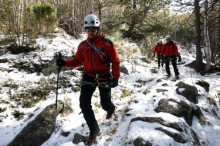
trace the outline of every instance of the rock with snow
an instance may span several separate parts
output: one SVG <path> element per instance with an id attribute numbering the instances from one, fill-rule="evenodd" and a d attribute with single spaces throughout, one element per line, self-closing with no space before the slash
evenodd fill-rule
<path id="1" fill-rule="evenodd" d="M 54 130 L 55 124 L 55 105 L 53 104 L 48 106 L 40 113 L 40 114 L 21 131 L 9 145 L 10 146 L 31 146 L 33 145 L 38 146 L 42 144 L 50 137 Z M 58 102 L 58 108 L 57 113 L 60 113 L 62 110 L 64 106 L 64 103 L 62 102 Z"/>
<path id="2" fill-rule="evenodd" d="M 167 130 L 161 127 L 159 127 L 155 129 L 161 131 L 165 133 L 171 137 L 176 141 L 180 143 L 186 143 L 187 142 L 184 137 L 185 136 L 178 133 Z"/>
<path id="3" fill-rule="evenodd" d="M 4 47 L 0 47 L 0 56 L 6 53 L 6 51 Z"/>
<path id="4" fill-rule="evenodd" d="M 75 132 L 74 137 L 72 142 L 75 144 L 77 144 L 81 142 L 86 142 L 86 137 L 77 133 L 76 134 Z"/>
<path id="5" fill-rule="evenodd" d="M 143 58 L 140 58 L 143 62 L 148 63 L 148 64 L 152 62 L 151 61 L 145 57 L 141 57 Z"/>
<path id="6" fill-rule="evenodd" d="M 181 132 L 183 132 L 183 130 L 180 126 L 179 123 L 175 123 L 174 121 L 174 123 L 170 123 L 166 121 L 159 117 L 136 117 L 138 118 L 134 118 L 130 121 L 132 122 L 137 121 L 142 121 L 152 123 L 156 122 L 162 125 L 173 128 Z"/>
<path id="7" fill-rule="evenodd" d="M 176 89 L 177 94 L 181 95 L 185 97 L 190 101 L 196 104 L 198 103 L 198 91 L 196 87 L 186 84 L 184 82 L 180 82 L 175 85 L 179 87 Z M 183 89 L 185 90 L 182 90 Z"/>
<path id="8" fill-rule="evenodd" d="M 38 47 L 28 46 L 29 45 L 25 46 L 20 46 L 12 44 L 13 45 L 7 46 L 9 47 L 5 48 L 13 54 L 15 54 L 26 53 L 31 52 L 36 50 L 39 49 Z"/>
<path id="9" fill-rule="evenodd" d="M 121 65 L 120 68 L 120 72 L 128 75 L 129 73 L 127 68 L 123 65 Z"/>
<path id="10" fill-rule="evenodd" d="M 152 71 L 150 72 L 154 74 L 158 73 L 158 70 L 154 68 L 153 68 L 149 70 Z"/>
<path id="11" fill-rule="evenodd" d="M 155 110 L 157 112 L 164 112 L 169 113 L 178 117 L 184 117 L 184 118 L 188 125 L 192 125 L 193 111 L 192 107 L 189 105 L 184 101 L 183 100 L 177 101 L 171 98 L 172 99 L 162 99 L 159 101 L 158 106 Z"/>
<path id="12" fill-rule="evenodd" d="M 193 106 L 193 112 L 194 114 L 198 119 L 201 124 L 209 124 L 210 126 L 210 123 L 204 115 L 200 107 L 196 105 L 197 106 Z"/>
<path id="13" fill-rule="evenodd" d="M 199 85 L 204 88 L 208 93 L 209 89 L 210 86 L 208 82 L 201 80 L 195 83 L 198 85 Z"/>
<path id="14" fill-rule="evenodd" d="M 133 144 L 135 145 L 133 146 L 152 146 L 153 144 L 152 143 L 148 141 L 144 141 L 141 137 L 137 137 L 139 138 L 135 139 Z"/>

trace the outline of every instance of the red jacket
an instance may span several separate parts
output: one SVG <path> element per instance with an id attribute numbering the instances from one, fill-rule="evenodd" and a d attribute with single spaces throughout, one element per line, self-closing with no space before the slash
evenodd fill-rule
<path id="1" fill-rule="evenodd" d="M 156 52 L 158 55 L 161 55 L 163 50 L 164 46 L 163 44 L 157 44 L 153 52 L 154 56 Z"/>
<path id="2" fill-rule="evenodd" d="M 113 79 L 114 79 L 118 80 L 120 75 L 120 63 L 114 44 L 108 39 L 103 36 L 105 35 L 99 35 L 99 33 L 93 41 L 88 38 L 84 41 L 79 44 L 77 52 L 74 58 L 65 62 L 65 66 L 68 67 L 74 68 L 80 66 L 82 64 L 86 74 L 90 76 L 95 77 L 95 74 L 98 73 L 101 75 L 106 73 L 106 72 L 110 71 L 110 62 L 112 65 L 112 71 Z M 94 48 L 89 45 L 94 44 L 99 51 L 103 52 L 103 54 L 98 53 Z M 109 65 L 106 65 L 103 60 L 107 61 Z"/>
<path id="3" fill-rule="evenodd" d="M 163 54 L 165 54 L 165 56 L 172 56 L 176 55 L 179 56 L 180 54 L 178 51 L 177 45 L 172 41 L 170 41 L 170 42 L 165 44 L 164 47 Z"/>

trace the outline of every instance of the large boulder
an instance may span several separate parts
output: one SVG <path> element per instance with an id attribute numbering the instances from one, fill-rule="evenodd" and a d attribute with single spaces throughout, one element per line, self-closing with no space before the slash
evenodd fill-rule
<path id="1" fill-rule="evenodd" d="M 166 121 L 159 117 L 135 117 L 137 118 L 133 118 L 131 121 L 131 122 L 138 121 L 142 121 L 151 123 L 155 123 L 154 122 L 158 123 L 167 127 L 173 128 L 181 132 L 183 132 L 183 130 L 180 126 L 179 123 L 170 123 Z"/>
<path id="2" fill-rule="evenodd" d="M 176 141 L 180 143 L 186 143 L 186 138 L 185 140 L 184 134 L 180 134 L 185 131 L 184 127 L 188 127 L 186 126 L 185 126 L 182 128 L 180 125 L 180 123 L 174 123 L 176 122 L 171 123 L 166 121 L 163 119 L 159 117 L 136 117 L 138 118 L 134 118 L 130 121 L 132 122 L 137 121 L 141 121 L 153 123 L 155 122 L 167 127 L 173 128 L 179 131 L 180 133 L 169 131 L 161 127 L 155 128 L 155 129 L 163 132 L 174 139 Z"/>
<path id="3" fill-rule="evenodd" d="M 155 110 L 157 112 L 164 112 L 169 113 L 178 117 L 184 117 L 186 122 L 187 122 L 187 124 L 191 126 L 192 125 L 193 111 L 192 107 L 189 105 L 184 101 L 183 100 L 177 101 L 171 98 L 172 99 L 162 99 L 159 101 L 158 106 Z"/>
<path id="4" fill-rule="evenodd" d="M 55 124 L 55 115 L 56 117 L 55 110 L 55 104 L 53 104 L 48 106 L 39 114 L 39 115 L 22 130 L 9 145 L 10 146 L 39 146 L 42 144 L 50 137 L 54 130 Z M 62 111 L 64 107 L 64 103 L 62 102 L 58 102 L 57 114 L 58 113 L 60 113 Z"/>
<path id="5" fill-rule="evenodd" d="M 181 95 L 185 97 L 190 101 L 196 104 L 198 103 L 198 91 L 196 87 L 186 84 L 184 82 L 180 82 L 177 84 L 175 85 L 179 87 L 176 89 L 177 94 Z"/>

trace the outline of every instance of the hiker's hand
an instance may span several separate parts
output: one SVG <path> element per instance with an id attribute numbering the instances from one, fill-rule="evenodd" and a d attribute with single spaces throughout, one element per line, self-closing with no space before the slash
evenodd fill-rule
<path id="1" fill-rule="evenodd" d="M 178 57 L 178 62 L 182 62 L 180 61 L 182 60 L 180 54 Z"/>
<path id="2" fill-rule="evenodd" d="M 65 60 L 61 58 L 58 58 L 56 61 L 57 66 L 61 67 L 64 66 L 65 66 Z"/>
<path id="3" fill-rule="evenodd" d="M 113 88 L 117 86 L 118 86 L 118 80 L 114 79 L 113 78 L 110 82 L 110 87 Z"/>

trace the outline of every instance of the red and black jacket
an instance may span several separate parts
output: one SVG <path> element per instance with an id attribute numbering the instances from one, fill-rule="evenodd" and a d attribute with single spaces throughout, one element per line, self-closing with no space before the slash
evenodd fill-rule
<path id="1" fill-rule="evenodd" d="M 172 56 L 176 56 L 174 55 L 180 56 L 180 52 L 179 54 L 177 46 L 173 41 L 169 41 L 171 42 L 165 44 L 164 46 L 163 53 L 164 55 L 169 57 Z"/>
<path id="2" fill-rule="evenodd" d="M 105 35 L 100 35 L 98 34 L 94 40 L 92 40 L 88 38 L 84 41 L 79 44 L 77 52 L 74 58 L 65 62 L 65 66 L 68 67 L 74 68 L 82 65 L 84 69 L 86 74 L 93 77 L 97 74 L 103 75 L 110 72 L 110 62 L 112 65 L 112 71 L 113 79 L 114 79 L 118 80 L 120 75 L 120 63 L 114 44 L 108 39 L 103 36 Z M 95 46 L 99 51 L 103 52 L 102 54 L 98 53 L 90 44 L 94 44 Z M 106 62 L 108 62 L 108 65 L 106 65 Z"/>
<path id="3" fill-rule="evenodd" d="M 164 46 L 163 44 L 157 44 L 153 52 L 154 56 L 156 52 L 158 54 L 156 55 L 161 55 L 163 50 Z"/>

